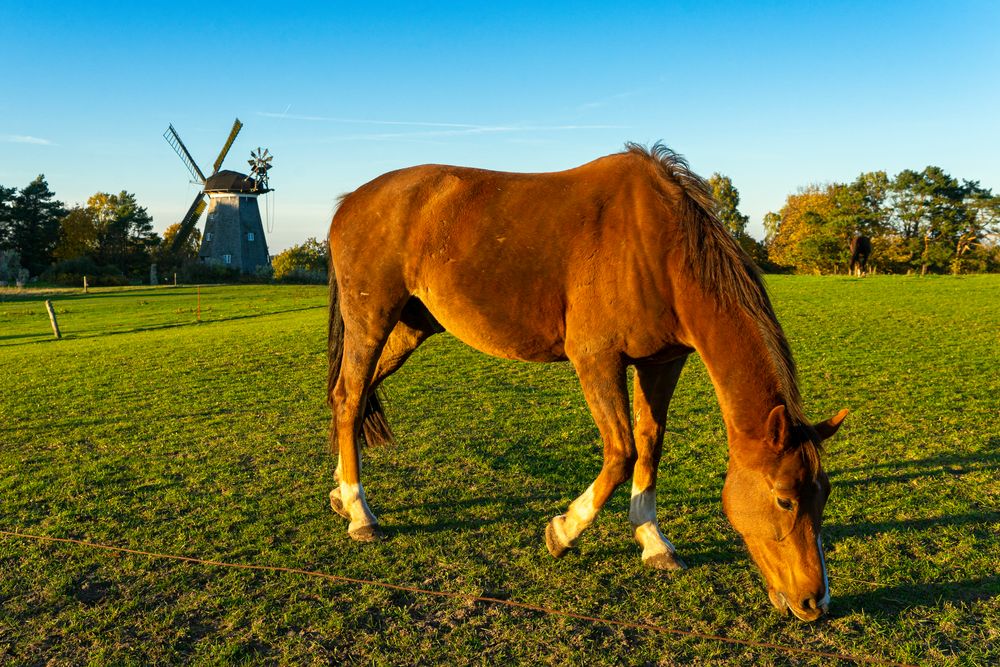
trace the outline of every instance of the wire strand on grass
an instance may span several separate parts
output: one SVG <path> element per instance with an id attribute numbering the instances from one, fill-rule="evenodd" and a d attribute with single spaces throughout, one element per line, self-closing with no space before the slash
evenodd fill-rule
<path id="1" fill-rule="evenodd" d="M 650 631 L 684 637 L 754 648 L 775 650 L 790 653 L 862 663 L 903 667 L 912 667 L 906 664 L 871 657 L 829 652 L 679 629 L 654 624 L 623 621 L 558 610 L 542 606 L 491 597 L 444 591 L 438 591 L 409 586 L 332 574 L 290 567 L 223 562 L 194 557 L 152 552 L 108 545 L 76 539 L 41 536 L 5 530 L 0 530 L 0 535 L 17 539 L 70 544 L 106 551 L 186 562 L 210 566 L 268 572 L 296 574 L 350 584 L 367 585 L 417 594 L 518 608 L 548 615 L 625 628 Z"/>

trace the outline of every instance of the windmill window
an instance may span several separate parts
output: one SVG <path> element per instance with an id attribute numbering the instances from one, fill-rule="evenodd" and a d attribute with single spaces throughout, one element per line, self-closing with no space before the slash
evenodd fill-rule
<path id="1" fill-rule="evenodd" d="M 224 254 L 223 256 L 223 260 L 225 264 L 231 264 L 232 256 L 233 255 L 228 254 Z"/>
<path id="2" fill-rule="evenodd" d="M 207 232 L 209 233 L 206 233 L 206 237 L 205 240 L 207 241 L 211 241 L 212 239 L 213 234 L 211 232 Z"/>
<path id="3" fill-rule="evenodd" d="M 255 239 L 254 233 L 252 232 L 248 232 L 247 235 L 247 240 L 250 241 L 254 241 Z"/>

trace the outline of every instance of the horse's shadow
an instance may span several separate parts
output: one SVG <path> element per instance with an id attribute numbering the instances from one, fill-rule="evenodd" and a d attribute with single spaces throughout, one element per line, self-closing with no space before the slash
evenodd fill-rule
<path id="1" fill-rule="evenodd" d="M 402 535 L 434 534 L 448 532 L 474 532 L 492 528 L 517 527 L 544 545 L 544 527 L 553 516 L 565 512 L 569 504 L 592 483 L 601 468 L 600 437 L 595 426 L 574 446 L 575 456 L 566 457 L 562 448 L 545 445 L 536 435 L 509 433 L 501 442 L 479 438 L 475 432 L 464 432 L 456 446 L 510 482 L 510 492 L 489 484 L 475 495 L 465 492 L 453 500 L 427 499 L 385 508 L 385 516 L 399 516 L 407 510 L 415 510 L 408 518 L 386 527 L 390 532 Z M 636 556 L 637 552 L 628 523 L 629 494 L 627 483 L 615 493 L 600 514 L 616 522 L 615 539 L 596 542 L 592 536 L 583 538 L 588 554 L 597 559 L 616 559 Z M 739 540 L 702 539 L 678 543 L 687 562 L 693 566 L 734 562 L 747 556 Z M 708 497 L 690 495 L 672 485 L 663 485 L 658 492 L 658 500 L 666 516 L 675 505 L 709 503 Z M 536 491 L 525 493 L 525 471 L 531 471 L 528 487 Z M 675 472 L 664 466 L 660 476 L 673 476 Z M 721 495 L 721 482 L 714 498 L 717 503 Z"/>
<path id="2" fill-rule="evenodd" d="M 837 608 L 844 611 L 878 608 L 883 612 L 896 615 L 908 608 L 939 605 L 945 602 L 965 603 L 990 601 L 1000 596 L 1000 575 L 992 574 L 984 577 L 928 583 L 915 582 L 881 586 L 867 592 L 836 597 Z M 867 486 L 893 484 L 908 484 L 914 480 L 945 475 L 957 476 L 984 470 L 995 470 L 1000 464 L 1000 438 L 991 438 L 981 451 L 940 454 L 912 461 L 896 461 L 838 470 L 830 475 L 835 486 Z M 995 539 L 991 526 L 1000 523 L 1000 512 L 988 509 L 969 513 L 936 517 L 922 517 L 900 520 L 854 522 L 849 524 L 825 523 L 824 538 L 829 547 L 836 548 L 838 540 L 850 537 L 871 538 L 890 532 L 919 533 L 933 531 L 946 527 L 961 527 L 969 531 L 980 533 L 983 539 Z M 837 480 L 838 476 L 867 471 L 872 474 L 847 480 Z"/>
<path id="3" fill-rule="evenodd" d="M 492 526 L 539 522 L 545 514 L 536 509 L 538 503 L 550 504 L 560 500 L 560 495 L 554 494 L 500 497 L 496 496 L 486 496 L 452 501 L 424 502 L 410 507 L 430 516 L 428 521 L 412 520 L 391 526 L 391 532 L 400 535 L 451 532 L 473 532 Z M 492 516 L 477 516 L 475 510 L 484 507 L 493 508 Z"/>
<path id="4" fill-rule="evenodd" d="M 993 437 L 989 439 L 984 451 L 973 453 L 947 453 L 910 461 L 891 461 L 850 468 L 839 468 L 828 472 L 832 483 L 838 487 L 849 487 L 908 482 L 944 473 L 958 475 L 985 469 L 993 470 L 1000 466 L 1000 438 Z M 872 474 L 856 479 L 841 479 L 843 475 L 868 471 Z M 892 472 L 881 472 L 888 470 Z"/>
<path id="5" fill-rule="evenodd" d="M 908 583 L 881 587 L 867 592 L 834 596 L 835 612 L 839 615 L 849 612 L 878 609 L 880 613 L 894 616 L 902 614 L 914 607 L 930 607 L 939 605 L 945 602 L 964 603 L 988 602 L 1000 596 L 1000 575 L 991 575 L 978 578 L 934 583 Z"/>
<path id="6" fill-rule="evenodd" d="M 535 526 L 540 536 L 551 514 L 565 511 L 565 505 L 574 498 L 573 491 L 590 483 L 597 469 L 589 456 L 573 461 L 565 460 L 530 436 L 514 437 L 500 449 L 495 442 L 467 442 L 468 451 L 474 451 L 494 470 L 509 475 L 514 483 L 520 470 L 534 470 L 536 486 L 547 486 L 551 492 L 512 495 L 487 492 L 483 495 L 446 501 L 423 502 L 417 506 L 430 520 L 404 523 L 393 527 L 391 531 L 402 534 L 434 533 L 448 531 L 476 531 L 496 525 L 527 523 Z M 1000 574 L 977 578 L 930 583 L 916 582 L 877 587 L 867 592 L 836 596 L 836 608 L 840 614 L 876 608 L 882 613 L 896 615 L 911 607 L 936 606 L 946 602 L 968 603 L 988 601 L 1000 597 Z M 880 463 L 865 467 L 839 469 L 830 474 L 836 485 L 906 484 L 915 479 L 946 475 L 955 475 L 997 467 L 1000 463 L 1000 439 L 992 438 L 982 452 L 941 454 L 913 461 Z M 948 526 L 987 530 L 989 525 L 1000 522 L 1000 512 L 986 510 L 960 515 L 899 520 L 824 524 L 824 534 L 829 550 L 835 550 L 839 541 L 849 537 L 871 538 L 889 532 L 925 532 Z M 710 540 L 678 544 L 690 566 L 698 567 L 749 559 L 738 539 L 723 543 Z M 625 557 L 635 549 L 630 540 L 622 539 L 590 550 L 593 557 L 604 558 Z M 618 492 L 604 511 L 623 513 L 628 501 Z M 676 490 L 668 495 L 661 492 L 660 505 L 666 510 L 673 502 L 692 501 L 676 495 L 682 491 Z M 476 509 L 490 507 L 489 516 L 484 516 Z M 848 473 L 855 479 L 836 480 Z M 858 477 L 857 473 L 866 471 L 872 474 Z"/>
<path id="7" fill-rule="evenodd" d="M 401 512 L 410 514 L 412 518 L 391 527 L 391 533 L 406 534 L 476 531 L 494 525 L 535 523 L 543 527 L 550 511 L 573 500 L 559 492 L 571 487 L 576 480 L 585 476 L 586 463 L 558 460 L 556 454 L 542 446 L 535 436 L 512 434 L 501 442 L 483 440 L 470 432 L 462 434 L 454 446 L 497 473 L 496 478 L 510 480 L 510 489 L 506 491 L 497 483 L 481 484 L 481 491 L 455 490 L 454 497 L 444 500 L 420 493 L 421 499 L 396 508 L 386 507 L 386 516 Z M 419 475 L 404 482 L 415 486 L 420 484 Z M 530 484 L 526 484 L 524 470 L 532 471 Z M 397 468 L 394 474 L 406 476 L 406 472 Z M 580 481 L 580 490 L 590 483 Z M 560 468 L 565 475 L 560 477 Z M 574 482 L 567 482 L 567 476 Z"/>

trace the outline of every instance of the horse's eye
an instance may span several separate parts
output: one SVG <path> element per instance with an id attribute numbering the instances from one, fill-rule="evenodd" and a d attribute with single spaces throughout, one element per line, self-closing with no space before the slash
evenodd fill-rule
<path id="1" fill-rule="evenodd" d="M 794 507 L 794 501 L 787 498 L 777 497 L 776 501 L 779 507 L 783 510 L 787 511 L 791 511 Z"/>

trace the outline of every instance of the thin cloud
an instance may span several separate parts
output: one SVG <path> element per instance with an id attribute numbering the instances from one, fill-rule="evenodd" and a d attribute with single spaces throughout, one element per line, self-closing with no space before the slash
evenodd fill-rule
<path id="1" fill-rule="evenodd" d="M 437 127 L 462 128 L 477 129 L 478 125 L 451 123 L 408 121 L 378 120 L 320 116 L 267 112 L 257 112 L 257 115 L 264 117 L 319 122 L 330 122 L 334 123 L 402 126 Z"/>
<path id="2" fill-rule="evenodd" d="M 0 135 L 0 142 L 9 143 L 29 144 L 38 145 L 55 145 L 53 142 L 47 139 L 26 135 L 14 135 L 6 134 L 4 135 Z"/>
<path id="3" fill-rule="evenodd" d="M 383 140 L 406 139 L 429 139 L 486 134 L 506 131 L 506 128 L 496 127 L 471 127 L 463 129 L 430 131 L 410 132 L 394 132 L 374 133 L 334 136 L 331 140 Z"/>
<path id="4" fill-rule="evenodd" d="M 576 107 L 576 111 L 580 112 L 609 106 L 614 103 L 648 92 L 651 88 L 645 87 L 619 93 L 600 99 L 581 104 Z"/>
<path id="5" fill-rule="evenodd" d="M 426 140 L 462 136 L 509 133 L 611 129 L 628 129 L 629 126 L 596 124 L 585 125 L 579 124 L 547 125 L 482 125 L 463 123 L 417 121 L 401 120 L 379 120 L 321 116 L 291 115 L 283 113 L 257 112 L 259 116 L 318 122 L 386 126 L 436 128 L 421 131 L 401 132 L 381 132 L 335 136 L 328 139 L 334 141 L 371 140 Z"/>

